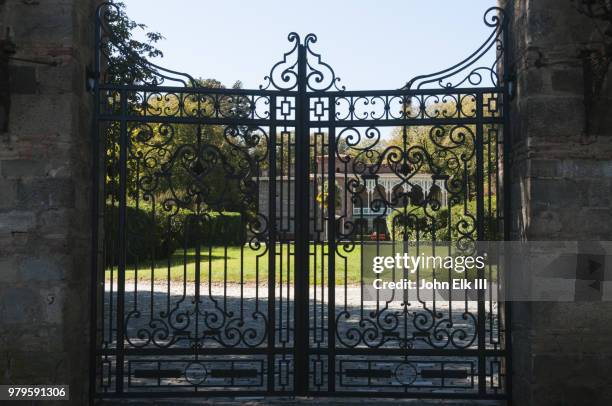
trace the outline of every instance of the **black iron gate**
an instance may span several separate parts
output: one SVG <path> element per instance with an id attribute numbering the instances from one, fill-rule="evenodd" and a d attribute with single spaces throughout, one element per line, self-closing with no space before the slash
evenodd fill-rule
<path id="1" fill-rule="evenodd" d="M 94 386 L 98 396 L 157 396 L 297 394 L 359 396 L 478 398 L 504 398 L 508 390 L 507 311 L 503 304 L 479 297 L 441 302 L 406 296 L 399 300 L 368 299 L 364 289 L 364 251 L 393 247 L 396 240 L 417 248 L 422 243 L 463 242 L 503 238 L 502 180 L 509 82 L 502 76 L 506 41 L 504 13 L 495 7 L 486 12 L 484 22 L 492 29 L 488 40 L 464 61 L 441 72 L 417 77 L 398 90 L 349 92 L 313 48 L 316 36 L 288 35 L 292 48 L 272 68 L 259 90 L 226 89 L 135 59 L 131 63 L 147 74 L 117 80 L 107 56 L 129 52 L 114 38 L 112 4 L 99 7 L 97 22 L 97 70 L 104 73 L 95 84 L 96 110 L 95 135 L 100 143 L 97 210 L 100 220 L 94 271 L 97 283 Z"/>

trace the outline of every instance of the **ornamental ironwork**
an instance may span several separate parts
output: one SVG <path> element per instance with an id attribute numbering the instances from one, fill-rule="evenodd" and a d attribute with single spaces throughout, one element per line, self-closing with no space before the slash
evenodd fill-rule
<path id="1" fill-rule="evenodd" d="M 169 70 L 136 57 L 112 34 L 113 3 L 98 6 L 96 26 L 95 136 L 101 146 L 96 176 L 99 229 L 94 240 L 96 263 L 93 269 L 97 289 L 93 383 L 98 397 L 249 395 L 321 395 L 470 398 L 505 398 L 509 379 L 507 310 L 503 304 L 478 297 L 430 301 L 407 295 L 397 300 L 365 301 L 363 251 L 400 243 L 418 250 L 419 244 L 455 241 L 468 251 L 478 240 L 503 239 L 507 196 L 503 194 L 509 81 L 505 76 L 506 21 L 502 9 L 490 8 L 483 17 L 492 34 L 467 59 L 440 72 L 418 76 L 396 90 L 348 91 L 330 65 L 315 51 L 316 35 L 288 34 L 290 48 L 256 89 L 211 88 L 187 74 Z M 123 71 L 107 63 L 111 55 L 123 55 Z"/>

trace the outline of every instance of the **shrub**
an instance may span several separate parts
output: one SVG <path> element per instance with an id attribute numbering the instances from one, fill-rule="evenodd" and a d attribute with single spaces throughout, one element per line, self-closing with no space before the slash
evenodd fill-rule
<path id="1" fill-rule="evenodd" d="M 192 211 L 185 209 L 168 212 L 161 210 L 157 210 L 154 216 L 151 210 L 128 205 L 126 209 L 126 264 L 143 263 L 152 259 L 157 260 L 165 259 L 172 255 L 179 247 L 194 248 L 197 244 L 204 245 L 242 245 L 246 240 L 246 233 L 241 214 L 233 212 L 211 213 L 198 217 Z M 119 261 L 118 253 L 119 247 L 119 208 L 107 204 L 104 219 L 104 224 L 106 244 L 106 263 L 117 265 Z"/>
<path id="2" fill-rule="evenodd" d="M 466 208 L 462 203 L 450 207 L 450 213 L 448 207 L 443 207 L 438 210 L 434 210 L 430 207 L 425 208 L 419 205 L 410 205 L 403 209 L 397 209 L 388 216 L 387 221 L 389 231 L 395 240 L 405 240 L 412 241 L 416 240 L 417 232 L 420 240 L 432 240 L 434 234 L 437 241 L 457 241 L 466 234 L 476 240 L 476 200 L 468 201 Z M 488 200 L 485 201 L 484 232 L 484 240 L 493 241 L 501 239 L 501 230 L 497 229 L 498 222 L 496 216 L 496 197 L 491 196 L 491 214 L 488 210 Z M 449 217 L 452 224 L 449 228 Z"/>
<path id="3" fill-rule="evenodd" d="M 419 240 L 431 240 L 433 232 L 437 240 L 448 240 L 448 209 L 444 208 L 435 211 L 430 208 L 426 210 L 424 207 L 416 205 L 410 205 L 403 209 L 395 209 L 387 218 L 387 226 L 391 235 L 394 240 L 399 241 L 405 240 L 410 241 L 416 240 L 418 234 Z"/>
<path id="4" fill-rule="evenodd" d="M 140 263 L 153 259 L 157 260 L 166 258 L 174 252 L 178 246 L 176 240 L 172 237 L 172 233 L 167 233 L 162 222 L 154 220 L 151 212 L 128 205 L 126 209 L 126 264 Z M 106 243 L 106 264 L 118 265 L 119 261 L 119 207 L 106 204 L 104 219 L 104 232 Z"/>
<path id="5" fill-rule="evenodd" d="M 195 216 L 192 212 L 185 210 L 180 210 L 176 216 L 172 216 L 175 224 L 175 232 L 177 236 L 181 241 L 181 247 L 183 243 L 188 247 L 192 247 L 198 244 L 203 245 L 241 245 L 245 243 L 246 239 L 246 231 L 241 214 L 234 212 L 211 212 L 201 217 Z"/>

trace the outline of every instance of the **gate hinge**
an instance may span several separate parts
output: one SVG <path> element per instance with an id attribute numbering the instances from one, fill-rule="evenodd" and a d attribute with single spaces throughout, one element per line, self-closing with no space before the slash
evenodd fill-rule
<path id="1" fill-rule="evenodd" d="M 90 92 L 93 92 L 95 85 L 96 81 L 99 80 L 100 75 L 101 74 L 89 66 L 87 66 L 86 69 L 86 90 Z"/>

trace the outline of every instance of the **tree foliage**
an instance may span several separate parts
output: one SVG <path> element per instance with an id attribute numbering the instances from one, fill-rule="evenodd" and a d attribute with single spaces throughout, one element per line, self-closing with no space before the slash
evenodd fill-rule
<path id="1" fill-rule="evenodd" d="M 240 109 L 248 110 L 248 105 L 240 98 L 228 98 L 220 102 L 222 106 L 215 106 L 212 98 L 187 97 L 181 99 L 162 93 L 127 92 L 128 111 L 134 115 L 150 116 L 152 111 L 160 119 L 155 122 L 128 123 L 127 189 L 130 202 L 139 201 L 140 206 L 160 206 L 164 200 L 185 198 L 183 208 L 193 209 L 196 204 L 200 204 L 202 210 L 211 209 L 219 211 L 239 211 L 254 210 L 253 202 L 247 203 L 240 193 L 239 174 L 251 178 L 257 170 L 253 166 L 260 160 L 264 143 L 249 142 L 254 138 L 253 129 L 244 127 L 232 129 L 221 125 L 172 124 L 165 122 L 164 117 L 181 108 L 187 111 L 222 109 L 240 115 Z M 133 21 L 127 14 L 124 2 L 117 2 L 106 7 L 102 12 L 104 37 L 101 46 L 106 59 L 104 66 L 104 82 L 127 84 L 156 84 L 157 67 L 150 60 L 164 56 L 156 44 L 164 38 L 159 32 L 147 31 L 147 25 Z M 107 194 L 110 200 L 118 200 L 120 165 L 120 122 L 110 122 L 106 128 Z M 106 111 L 119 113 L 120 95 L 115 92 L 108 92 L 103 100 L 107 101 Z M 212 79 L 196 79 L 185 85 L 217 89 L 225 88 L 219 81 Z M 188 197 L 196 188 L 203 188 L 215 207 Z M 144 31 L 145 41 L 136 40 L 137 31 Z M 243 84 L 238 80 L 231 88 L 240 89 Z"/>
<path id="2" fill-rule="evenodd" d="M 154 74 L 150 68 L 150 59 L 163 57 L 163 52 L 155 45 L 164 38 L 159 32 L 147 31 L 147 25 L 132 20 L 127 14 L 124 2 L 114 2 L 103 11 L 104 15 L 103 21 L 105 37 L 101 45 L 101 50 L 106 59 L 106 63 L 103 67 L 106 82 L 111 83 L 131 84 L 152 81 Z M 144 31 L 145 41 L 136 40 L 135 35 L 138 30 Z"/>
<path id="3" fill-rule="evenodd" d="M 433 209 L 426 204 L 412 204 L 403 208 L 395 209 L 387 218 L 387 226 L 394 240 L 399 241 L 433 240 L 438 241 L 459 241 L 463 239 L 474 240 L 478 238 L 476 226 L 477 201 L 472 200 L 461 204 Z M 497 214 L 497 201 L 496 196 L 490 196 L 484 203 L 484 218 L 482 219 L 484 232 L 482 239 L 486 241 L 496 241 L 502 238 L 499 220 Z"/>
<path id="4" fill-rule="evenodd" d="M 477 189 L 476 180 L 477 165 L 476 152 L 476 124 L 430 125 L 411 126 L 395 128 L 392 134 L 385 142 L 386 146 L 394 146 L 404 149 L 418 148 L 425 152 L 427 163 L 420 168 L 421 173 L 441 175 L 457 185 L 461 185 L 461 192 L 451 193 L 452 204 L 456 204 L 466 199 L 471 200 L 475 198 Z M 496 190 L 497 180 L 496 176 L 498 163 L 496 134 L 490 125 L 484 125 L 482 146 L 484 189 L 486 194 L 490 188 L 492 193 Z M 463 97 L 460 103 L 449 101 L 437 103 L 435 109 L 430 114 L 438 115 L 442 117 L 453 116 L 459 111 L 471 117 L 475 116 L 476 106 L 475 98 L 470 97 Z M 417 115 L 412 111 L 411 116 Z M 416 107 L 409 106 L 409 110 Z"/>

